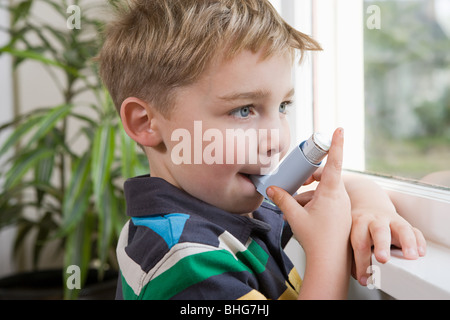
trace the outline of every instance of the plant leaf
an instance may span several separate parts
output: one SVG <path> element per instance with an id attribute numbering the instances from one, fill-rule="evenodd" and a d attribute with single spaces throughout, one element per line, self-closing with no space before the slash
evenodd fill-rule
<path id="1" fill-rule="evenodd" d="M 53 108 L 41 121 L 38 125 L 38 129 L 39 128 L 27 144 L 27 148 L 31 146 L 35 142 L 41 139 L 46 135 L 47 135 L 49 131 L 53 129 L 59 120 L 67 116 L 73 106 L 69 104 L 65 104 L 60 106 Z"/>
<path id="2" fill-rule="evenodd" d="M 8 53 L 18 58 L 25 59 L 29 59 L 37 61 L 47 65 L 55 66 L 64 70 L 72 75 L 76 77 L 80 77 L 78 70 L 74 68 L 64 64 L 58 61 L 50 59 L 39 53 L 35 51 L 27 50 L 19 50 L 11 47 L 7 45 L 1 48 L 0 49 L 0 53 Z"/>
<path id="3" fill-rule="evenodd" d="M 120 132 L 121 144 L 121 172 L 123 179 L 127 179 L 135 176 L 135 172 L 134 168 L 136 167 L 137 162 L 136 143 L 126 134 L 125 130 L 121 128 Z"/>
<path id="4" fill-rule="evenodd" d="M 110 171 L 114 159 L 115 137 L 115 132 L 114 128 L 111 124 L 107 123 L 102 125 L 98 128 L 95 136 L 93 145 L 92 168 L 92 176 L 94 192 L 95 204 L 98 211 L 98 228 L 99 232 L 98 245 L 98 252 L 100 259 L 101 266 L 99 270 L 102 276 L 103 267 L 107 257 L 108 249 L 111 239 L 112 229 L 112 225 L 110 213 L 110 206 L 113 200 L 111 193 Z"/>
<path id="5" fill-rule="evenodd" d="M 100 208 L 98 208 L 99 218 L 98 232 L 97 249 L 98 255 L 100 262 L 99 275 L 102 279 L 105 268 L 106 261 L 108 256 L 110 246 L 112 238 L 113 228 L 113 217 L 118 215 L 117 211 L 118 207 L 116 198 L 113 192 L 112 184 L 108 184 L 104 191 L 100 204 Z"/>
<path id="6" fill-rule="evenodd" d="M 39 115 L 40 116 L 34 116 L 29 118 L 24 122 L 17 127 L 4 143 L 0 150 L 0 157 L 6 153 L 9 150 L 19 143 L 20 139 L 27 133 L 32 129 L 42 120 L 43 116 Z"/>
<path id="7" fill-rule="evenodd" d="M 20 254 L 20 250 L 26 243 L 26 239 L 28 234 L 32 231 L 35 226 L 35 223 L 31 221 L 21 218 L 19 223 L 17 223 L 18 227 L 17 233 L 15 238 L 14 241 L 13 248 L 13 252 L 16 258 Z"/>
<path id="8" fill-rule="evenodd" d="M 54 151 L 47 149 L 40 149 L 38 150 L 32 150 L 23 154 L 17 158 L 12 167 L 6 175 L 6 180 L 4 186 L 5 190 L 15 186 L 30 169 L 36 166 L 36 165 L 40 160 L 48 158 L 54 156 Z"/>
<path id="9" fill-rule="evenodd" d="M 80 269 L 80 282 L 81 288 L 83 287 L 88 273 L 89 263 L 91 259 L 92 235 L 95 231 L 94 226 L 94 216 L 91 214 L 85 214 L 82 219 L 73 232 L 71 232 L 67 238 L 64 255 L 64 270 L 67 270 L 69 266 L 78 266 Z M 64 299 L 75 299 L 79 296 L 80 289 L 69 289 L 67 282 L 70 275 L 66 272 L 64 272 Z"/>
<path id="10" fill-rule="evenodd" d="M 114 159 L 115 135 L 114 127 L 110 124 L 104 124 L 99 126 L 95 134 L 94 141 L 92 148 L 92 178 L 96 203 L 98 205 L 100 204 L 102 196 L 110 178 L 110 171 L 112 163 Z"/>
<path id="11" fill-rule="evenodd" d="M 37 269 L 40 255 L 45 245 L 49 239 L 49 234 L 56 228 L 56 224 L 52 217 L 52 212 L 46 212 L 39 222 L 36 223 L 37 234 L 34 242 L 33 259 L 33 263 L 34 269 Z"/>
<path id="12" fill-rule="evenodd" d="M 39 206 L 41 205 L 43 200 L 46 193 L 45 189 L 40 188 L 41 185 L 49 185 L 52 174 L 55 161 L 55 154 L 54 156 L 40 160 L 37 164 L 34 171 L 34 183 L 35 183 L 34 187 L 36 191 L 37 197 L 37 202 Z M 41 147 L 49 149 L 55 148 L 55 139 L 53 138 L 53 134 L 44 137 L 39 143 L 38 148 L 42 148 Z"/>
<path id="13" fill-rule="evenodd" d="M 21 204 L 11 206 L 3 202 L 0 206 L 0 229 L 9 225 L 16 224 L 19 219 L 20 219 L 20 215 L 24 208 L 25 207 Z"/>
<path id="14" fill-rule="evenodd" d="M 63 203 L 63 220 L 61 229 L 56 236 L 62 236 L 71 230 L 82 218 L 86 213 L 89 204 L 91 192 L 90 182 L 88 183 L 91 164 L 90 152 L 87 152 L 78 162 L 74 167 L 69 185 L 67 190 L 65 193 Z"/>
<path id="15" fill-rule="evenodd" d="M 27 17 L 30 11 L 33 0 L 27 0 L 21 2 L 11 10 L 12 14 L 12 25 L 15 25 L 18 21 Z"/>

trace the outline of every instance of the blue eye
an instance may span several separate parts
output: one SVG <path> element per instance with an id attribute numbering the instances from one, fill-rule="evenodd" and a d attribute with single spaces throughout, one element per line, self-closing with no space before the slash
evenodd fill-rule
<path id="1" fill-rule="evenodd" d="M 252 111 L 252 107 L 250 106 L 245 106 L 231 112 L 231 116 L 232 115 L 238 118 L 248 118 L 250 115 Z"/>
<path id="2" fill-rule="evenodd" d="M 286 114 L 287 112 L 288 107 L 293 103 L 289 101 L 285 102 L 284 102 L 280 104 L 279 108 L 279 112 L 283 114 Z"/>

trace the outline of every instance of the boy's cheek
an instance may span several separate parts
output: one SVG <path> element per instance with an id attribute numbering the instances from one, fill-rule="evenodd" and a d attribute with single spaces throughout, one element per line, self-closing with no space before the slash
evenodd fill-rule
<path id="1" fill-rule="evenodd" d="M 248 133 L 245 135 L 232 137 L 225 140 L 225 147 L 223 151 L 223 163 L 231 165 L 245 165 L 249 168 L 245 171 L 255 174 L 267 174 L 276 168 L 286 151 L 280 152 L 280 142 L 273 140 L 267 140 L 258 136 L 249 138 Z"/>

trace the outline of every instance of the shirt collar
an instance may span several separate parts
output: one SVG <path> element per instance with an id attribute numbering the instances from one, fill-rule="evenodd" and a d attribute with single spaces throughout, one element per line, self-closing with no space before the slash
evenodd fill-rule
<path id="1" fill-rule="evenodd" d="M 220 226 L 232 234 L 242 242 L 245 243 L 252 232 L 261 232 L 265 233 L 270 232 L 274 217 L 264 218 L 264 205 L 254 213 L 254 219 L 236 214 L 229 213 L 200 200 L 160 178 L 156 178 L 146 175 L 128 179 L 124 185 L 124 190 L 127 207 L 127 215 L 131 217 L 139 217 L 175 213 L 183 213 L 200 216 Z"/>

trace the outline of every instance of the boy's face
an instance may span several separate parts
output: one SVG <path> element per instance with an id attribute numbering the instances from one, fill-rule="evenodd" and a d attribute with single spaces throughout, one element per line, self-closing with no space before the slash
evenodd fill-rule
<path id="1" fill-rule="evenodd" d="M 160 117 L 160 130 L 165 148 L 158 148 L 159 152 L 149 152 L 149 158 L 152 176 L 162 178 L 195 197 L 229 212 L 242 214 L 251 212 L 260 206 L 263 199 L 246 175 L 267 173 L 269 165 L 274 166 L 287 153 L 290 142 L 289 126 L 286 117 L 286 109 L 294 95 L 291 77 L 292 64 L 289 56 L 276 56 L 263 60 L 261 51 L 255 54 L 246 50 L 230 61 L 210 66 L 198 82 L 177 90 L 175 107 L 169 119 Z"/>

